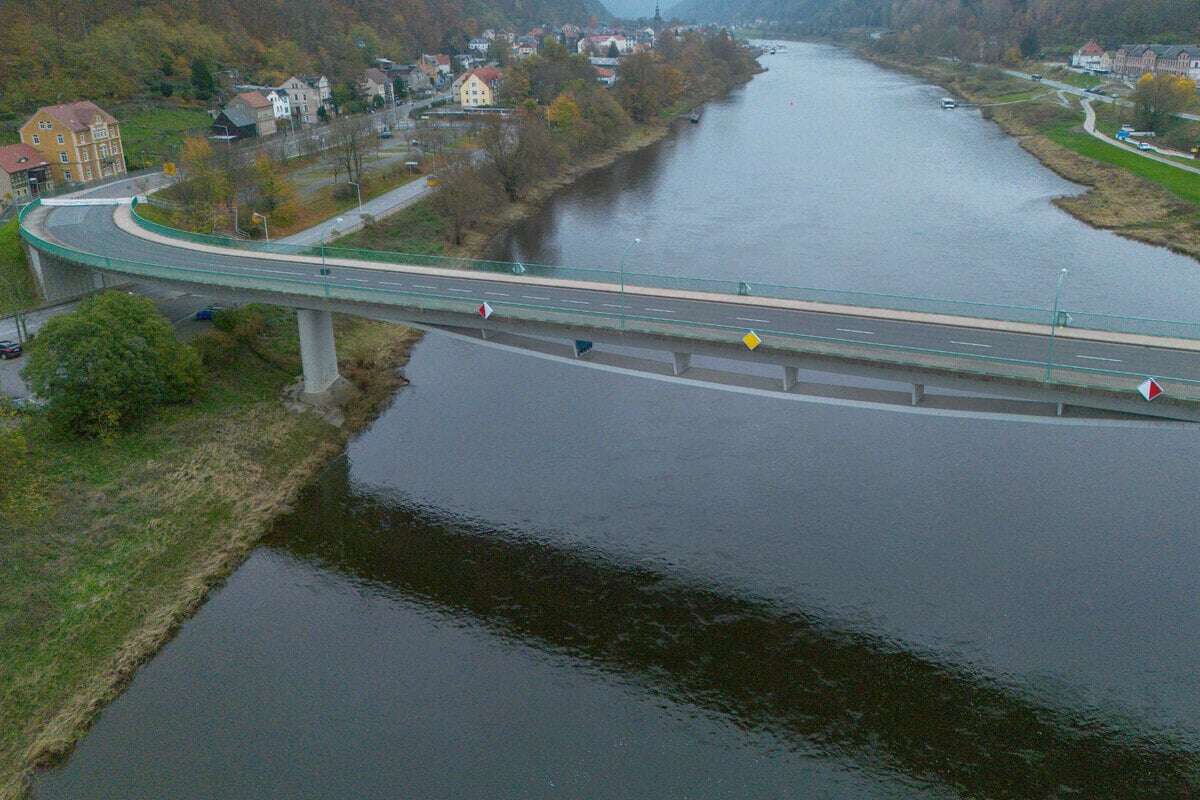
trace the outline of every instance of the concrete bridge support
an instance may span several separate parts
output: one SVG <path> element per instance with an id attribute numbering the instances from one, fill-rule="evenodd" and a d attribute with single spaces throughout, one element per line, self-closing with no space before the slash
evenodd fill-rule
<path id="1" fill-rule="evenodd" d="M 924 384 L 912 383 L 911 403 L 914 407 L 920 404 L 924 398 L 925 394 L 925 388 Z"/>
<path id="2" fill-rule="evenodd" d="M 73 299 L 104 288 L 106 284 L 103 275 L 85 266 L 64 261 L 54 256 L 43 253 L 26 245 L 27 256 L 35 277 L 39 293 L 48 302 L 52 303 Z"/>
<path id="3" fill-rule="evenodd" d="M 332 313 L 328 311 L 305 309 L 297 309 L 305 394 L 313 395 L 321 394 L 329 390 L 339 379 L 335 341 L 332 320 Z"/>
<path id="4" fill-rule="evenodd" d="M 784 372 L 783 383 L 783 392 L 789 392 L 797 386 L 798 378 L 798 368 L 793 366 L 785 366 L 783 368 Z"/>

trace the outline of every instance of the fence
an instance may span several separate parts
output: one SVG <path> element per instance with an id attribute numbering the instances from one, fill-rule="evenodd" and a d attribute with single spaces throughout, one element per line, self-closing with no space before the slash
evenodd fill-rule
<path id="1" fill-rule="evenodd" d="M 1084 367 L 1052 362 L 1049 336 L 1046 360 L 1021 359 L 967 352 L 881 343 L 868 343 L 848 338 L 814 335 L 764 327 L 755 329 L 769 352 L 863 359 L 870 362 L 1020 380 L 1033 384 L 1085 387 L 1132 396 L 1144 374 L 1097 367 Z M 427 312 L 446 312 L 471 317 L 476 314 L 477 300 L 434 293 L 348 283 L 326 273 L 294 277 L 158 264 L 105 256 L 69 248 L 38 237 L 22 224 L 21 237 L 44 252 L 74 262 L 113 272 L 172 281 L 215 285 L 229 288 L 356 303 L 386 304 Z M 746 327 L 710 322 L 614 311 L 582 310 L 553 304 L 489 300 L 496 312 L 506 318 L 601 331 L 648 334 L 739 346 Z M 1159 379 L 1173 398 L 1200 402 L 1200 380 L 1181 376 L 1159 375 Z M 220 237 L 174 231 L 176 237 L 209 244 L 216 240 L 230 247 L 230 241 Z M 270 251 L 314 255 L 315 249 L 271 246 Z M 264 246 L 233 242 L 237 249 L 265 251 Z M 496 270 L 503 263 L 448 259 L 481 264 Z M 151 230 L 173 230 L 143 221 Z M 341 254 L 345 248 L 327 250 L 327 255 Z M 613 272 L 597 271 L 610 277 Z M 22 212 L 22 222 L 30 211 Z"/>

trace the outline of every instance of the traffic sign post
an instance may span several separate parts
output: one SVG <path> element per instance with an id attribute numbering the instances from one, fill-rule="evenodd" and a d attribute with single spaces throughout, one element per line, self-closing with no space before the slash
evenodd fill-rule
<path id="1" fill-rule="evenodd" d="M 489 319 L 495 311 L 493 309 L 486 301 L 478 307 L 477 312 L 484 320 Z"/>
<path id="2" fill-rule="evenodd" d="M 742 341 L 749 350 L 753 351 L 762 344 L 762 339 L 755 331 L 751 330 L 742 337 Z"/>
<path id="3" fill-rule="evenodd" d="M 1147 402 L 1152 401 L 1156 398 L 1164 393 L 1164 390 L 1160 383 L 1154 378 L 1148 378 L 1138 386 L 1138 391 Z"/>

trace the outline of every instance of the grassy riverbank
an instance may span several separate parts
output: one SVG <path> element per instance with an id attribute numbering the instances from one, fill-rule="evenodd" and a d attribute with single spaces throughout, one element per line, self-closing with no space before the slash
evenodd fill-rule
<path id="1" fill-rule="evenodd" d="M 1083 131 L 1083 111 L 1076 98 L 1070 98 L 1070 107 L 1063 106 L 1054 95 L 1015 105 L 985 107 L 1013 91 L 1014 85 L 1028 87 L 1031 83 L 1007 76 L 999 70 L 931 59 L 907 60 L 860 50 L 861 55 L 883 66 L 907 72 L 940 85 L 971 102 L 985 106 L 982 111 L 1047 167 L 1070 181 L 1089 187 L 1083 195 L 1057 198 L 1055 204 L 1087 224 L 1200 259 L 1200 176 L 1161 164 L 1100 141 Z"/>
<path id="2" fill-rule="evenodd" d="M 369 422 L 404 382 L 397 372 L 419 334 L 399 327 L 353 318 L 336 320 L 342 373 L 359 388 L 345 409 L 347 424 L 339 429 L 314 414 L 288 411 L 280 395 L 300 371 L 294 314 L 278 309 L 243 312 L 232 332 L 205 342 L 207 383 L 196 403 L 164 410 L 135 429 L 107 441 L 78 440 L 55 431 L 38 415 L 0 418 L 0 425 L 18 426 L 28 445 L 23 461 L 6 473 L 0 504 L 0 696 L 0 799 L 21 798 L 29 769 L 66 754 L 96 713 L 199 605 L 211 586 L 234 568 L 293 497 L 344 446 L 349 434 Z"/>

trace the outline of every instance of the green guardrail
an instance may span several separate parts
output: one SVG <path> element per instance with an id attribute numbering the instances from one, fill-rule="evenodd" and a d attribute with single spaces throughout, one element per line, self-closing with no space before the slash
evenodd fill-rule
<path id="1" fill-rule="evenodd" d="M 1047 357 L 1043 360 L 1020 359 L 969 352 L 880 343 L 764 328 L 753 328 L 762 341 L 763 352 L 827 355 L 832 357 L 1025 381 L 1034 384 L 1080 387 L 1133 396 L 1146 374 L 1099 367 L 1087 367 L 1053 361 L 1053 337 L 1047 337 Z M 474 317 L 480 298 L 451 297 L 434 292 L 352 284 L 331 273 L 292 277 L 148 263 L 80 251 L 39 237 L 22 225 L 21 236 L 40 251 L 72 262 L 112 272 L 178 282 L 210 284 L 228 288 L 347 302 L 394 305 L 421 311 L 447 312 Z M 615 311 L 583 310 L 543 303 L 523 303 L 487 298 L 496 314 L 510 319 L 555 324 L 573 329 L 573 334 L 588 330 L 663 335 L 698 341 L 744 346 L 741 342 L 749 327 Z M 1200 380 L 1182 376 L 1156 375 L 1171 398 L 1200 402 Z M 21 216 L 23 222 L 31 208 Z"/>
<path id="2" fill-rule="evenodd" d="M 719 279 L 683 277 L 622 270 L 574 267 L 526 262 L 509 262 L 341 247 L 325 244 L 307 246 L 234 239 L 227 236 L 189 232 L 156 223 L 138 214 L 136 198 L 132 210 L 135 221 L 144 229 L 173 239 L 252 252 L 285 255 L 324 255 L 328 258 L 389 264 L 423 266 L 489 274 L 519 275 L 533 279 L 551 278 L 669 290 L 688 291 L 807 302 L 1037 324 L 1050 324 L 1054 308 L 957 300 L 942 298 Z M 1057 324 L 1095 330 L 1200 340 L 1200 323 L 1145 317 L 1087 312 L 1059 307 Z"/>

